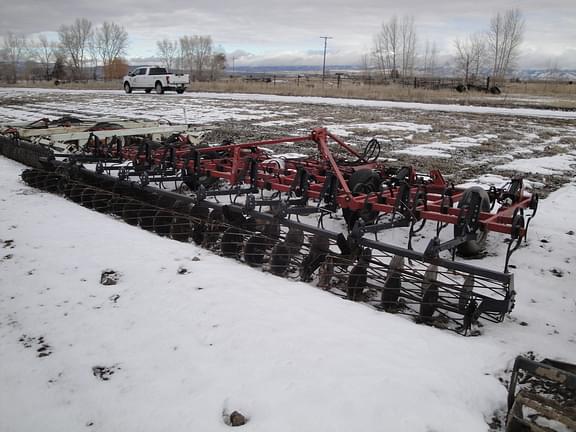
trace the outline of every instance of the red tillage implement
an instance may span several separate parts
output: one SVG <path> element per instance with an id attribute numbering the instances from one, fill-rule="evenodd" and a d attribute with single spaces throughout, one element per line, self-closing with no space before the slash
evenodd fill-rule
<path id="1" fill-rule="evenodd" d="M 0 139 L 2 153 L 41 169 L 23 172 L 23 179 L 30 185 L 61 194 L 83 206 L 119 217 L 131 224 L 180 241 L 192 241 L 221 254 L 281 276 L 316 282 L 322 288 L 356 301 L 360 300 L 384 310 L 412 315 L 419 321 L 467 333 L 481 319 L 499 323 L 513 309 L 515 293 L 512 274 L 508 270 L 508 259 L 526 237 L 529 222 L 537 210 L 538 198 L 524 191 L 522 179 L 513 179 L 503 188 L 486 190 L 478 186 L 459 188 L 449 184 L 436 169 L 425 175 L 418 174 L 412 167 L 391 168 L 382 164 L 380 144 L 374 138 L 361 151 L 322 128 L 313 129 L 308 135 L 234 144 L 197 145 L 185 130 L 160 141 L 148 135 L 123 129 L 114 130 L 113 125 L 102 131 L 91 129 L 87 135 L 72 135 L 85 139 L 74 153 L 57 154 L 11 132 Z M 456 252 L 464 256 L 481 256 L 489 231 L 509 235 L 504 272 L 478 267 L 456 258 Z M 408 227 L 408 248 L 379 240 L 378 236 L 395 227 Z M 412 248 L 413 235 L 422 231 L 427 220 L 433 222 L 432 237 L 423 252 Z M 331 225 L 338 226 L 342 216 L 347 224 L 343 232 L 325 229 L 326 218 L 332 218 Z M 292 152 L 296 149 L 307 154 L 282 156 L 271 152 L 271 148 Z M 454 228 L 449 240 L 440 241 L 440 234 L 448 225 Z M 84 163 L 96 163 L 96 169 L 85 167 Z M 452 251 L 451 257 L 442 257 L 442 251 Z"/>

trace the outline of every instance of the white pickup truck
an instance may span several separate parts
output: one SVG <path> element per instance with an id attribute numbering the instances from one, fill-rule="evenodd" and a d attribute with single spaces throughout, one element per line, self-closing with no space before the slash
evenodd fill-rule
<path id="1" fill-rule="evenodd" d="M 123 78 L 123 86 L 126 93 L 130 93 L 134 90 L 143 90 L 149 94 L 153 88 L 157 94 L 162 94 L 167 90 L 173 90 L 180 94 L 184 92 L 189 82 L 189 74 L 178 74 L 168 73 L 166 69 L 162 67 L 150 66 L 152 67 L 141 67 L 134 70 Z"/>

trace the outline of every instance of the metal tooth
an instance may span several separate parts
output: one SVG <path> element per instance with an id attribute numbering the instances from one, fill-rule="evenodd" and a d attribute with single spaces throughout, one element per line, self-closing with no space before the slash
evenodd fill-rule
<path id="1" fill-rule="evenodd" d="M 154 226 L 154 232 L 159 235 L 165 237 L 169 235 L 171 226 L 172 226 L 173 214 L 171 211 L 161 209 L 156 211 L 153 222 Z"/>
<path id="2" fill-rule="evenodd" d="M 155 216 L 158 210 L 156 207 L 149 205 L 144 205 L 138 209 L 138 214 L 139 226 L 143 229 L 149 231 L 154 231 L 154 222 Z"/>
<path id="3" fill-rule="evenodd" d="M 48 174 L 47 174 L 41 186 L 42 189 L 47 191 L 48 192 L 53 193 L 57 192 L 57 184 L 60 177 L 54 174 L 50 173 Z"/>
<path id="4" fill-rule="evenodd" d="M 289 249 L 291 254 L 296 254 L 301 248 L 304 242 L 304 234 L 302 230 L 295 228 L 291 227 L 286 235 L 285 241 L 287 246 Z"/>
<path id="5" fill-rule="evenodd" d="M 21 173 L 21 177 L 24 182 L 28 184 L 29 184 L 32 177 L 36 175 L 36 174 L 35 170 L 31 169 L 26 169 Z"/>
<path id="6" fill-rule="evenodd" d="M 198 222 L 200 223 L 195 223 L 192 232 L 192 239 L 194 243 L 198 245 L 202 245 L 203 244 L 205 240 L 206 224 L 203 222 Z"/>
<path id="7" fill-rule="evenodd" d="M 122 215 L 123 207 L 126 201 L 126 198 L 120 195 L 113 195 L 111 199 L 110 206 L 110 212 L 115 215 L 120 216 Z"/>
<path id="8" fill-rule="evenodd" d="M 402 288 L 402 273 L 404 270 L 404 257 L 396 255 L 390 260 L 389 268 L 382 291 L 381 298 L 381 306 L 386 310 L 394 308 L 398 306 L 398 301 Z"/>
<path id="9" fill-rule="evenodd" d="M 283 276 L 287 271 L 289 267 L 291 260 L 293 254 L 289 245 L 285 242 L 281 242 L 276 244 L 272 250 L 270 258 L 270 272 L 274 274 L 279 276 Z"/>
<path id="10" fill-rule="evenodd" d="M 43 183 L 47 175 L 47 173 L 40 171 L 35 171 L 30 175 L 29 179 L 28 184 L 33 187 L 41 188 L 41 186 Z"/>
<path id="11" fill-rule="evenodd" d="M 438 265 L 430 265 L 425 272 L 422 284 L 422 296 L 419 315 L 421 320 L 425 322 L 431 320 L 436 308 L 439 296 L 439 285 L 437 280 L 438 276 Z"/>
<path id="12" fill-rule="evenodd" d="M 90 187 L 85 187 L 81 194 L 80 202 L 82 206 L 92 209 L 93 207 L 93 201 L 95 193 L 94 189 Z"/>
<path id="13" fill-rule="evenodd" d="M 184 242 L 188 242 L 192 236 L 193 228 L 190 218 L 181 216 L 175 216 L 173 220 L 172 224 L 170 228 L 170 237 L 177 241 Z"/>
<path id="14" fill-rule="evenodd" d="M 134 226 L 138 225 L 138 215 L 139 205 L 133 200 L 127 200 L 124 204 L 122 211 L 122 219 L 127 223 Z"/>
<path id="15" fill-rule="evenodd" d="M 222 255 L 226 257 L 238 258 L 243 245 L 244 239 L 241 233 L 237 227 L 230 227 L 225 230 L 220 241 L 220 247 Z"/>
<path id="16" fill-rule="evenodd" d="M 461 313 L 465 313 L 471 299 L 474 286 L 475 280 L 473 275 L 469 274 L 466 277 L 463 284 L 462 289 L 459 294 L 458 303 L 458 311 Z"/>
<path id="17" fill-rule="evenodd" d="M 258 234 L 249 238 L 244 248 L 244 258 L 246 262 L 250 265 L 255 266 L 259 266 L 263 264 L 266 253 L 271 249 L 273 245 L 273 241 L 268 237 L 263 235 Z"/>
<path id="18" fill-rule="evenodd" d="M 98 212 L 103 213 L 108 213 L 110 210 L 110 206 L 111 194 L 101 191 L 99 191 L 94 194 L 92 208 Z"/>
<path id="19" fill-rule="evenodd" d="M 370 249 L 367 248 L 363 250 L 358 262 L 351 270 L 348 278 L 347 289 L 347 298 L 354 301 L 363 300 L 363 290 L 367 285 L 368 267 L 370 263 L 371 253 Z"/>

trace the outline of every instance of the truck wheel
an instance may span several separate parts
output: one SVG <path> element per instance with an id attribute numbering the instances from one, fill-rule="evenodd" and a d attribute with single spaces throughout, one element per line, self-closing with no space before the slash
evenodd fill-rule
<path id="1" fill-rule="evenodd" d="M 125 83 L 124 84 L 124 89 L 127 94 L 130 94 L 132 91 L 132 89 L 129 83 L 127 82 Z"/>
<path id="2" fill-rule="evenodd" d="M 163 94 L 164 92 L 164 90 L 161 82 L 157 81 L 155 85 L 155 92 L 158 94 Z"/>
<path id="3" fill-rule="evenodd" d="M 145 91 L 145 93 L 149 94 L 149 92 L 150 94 L 152 89 L 151 88 L 146 88 Z"/>
<path id="4" fill-rule="evenodd" d="M 185 90 L 184 88 L 179 88 L 175 90 L 177 91 L 176 92 L 179 94 L 183 94 Z"/>

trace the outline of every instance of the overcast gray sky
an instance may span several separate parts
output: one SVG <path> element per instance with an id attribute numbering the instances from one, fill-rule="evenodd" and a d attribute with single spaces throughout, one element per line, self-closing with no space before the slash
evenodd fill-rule
<path id="1" fill-rule="evenodd" d="M 362 54 L 368 52 L 380 25 L 394 15 L 414 15 L 419 45 L 423 48 L 426 40 L 435 41 L 441 53 L 447 55 L 453 51 L 453 40 L 487 28 L 492 14 L 511 8 L 518 8 L 523 12 L 526 22 L 525 40 L 522 49 L 521 66 L 576 68 L 576 0 L 446 0 L 442 1 L 420 0 L 292 0 L 254 0 L 247 2 L 233 0 L 0 0 L 0 33 L 10 31 L 27 34 L 56 31 L 60 25 L 72 23 L 76 17 L 86 17 L 96 25 L 106 21 L 113 21 L 125 26 L 130 35 L 129 57 L 151 57 L 156 53 L 156 41 L 165 37 L 175 39 L 183 35 L 211 35 L 216 45 L 220 45 L 229 56 L 235 52 L 237 65 L 259 64 L 278 65 L 301 64 L 318 64 L 321 60 L 324 35 L 333 37 L 328 43 L 328 64 L 346 64 L 359 63 Z M 252 55 L 240 56 L 241 51 Z"/>

